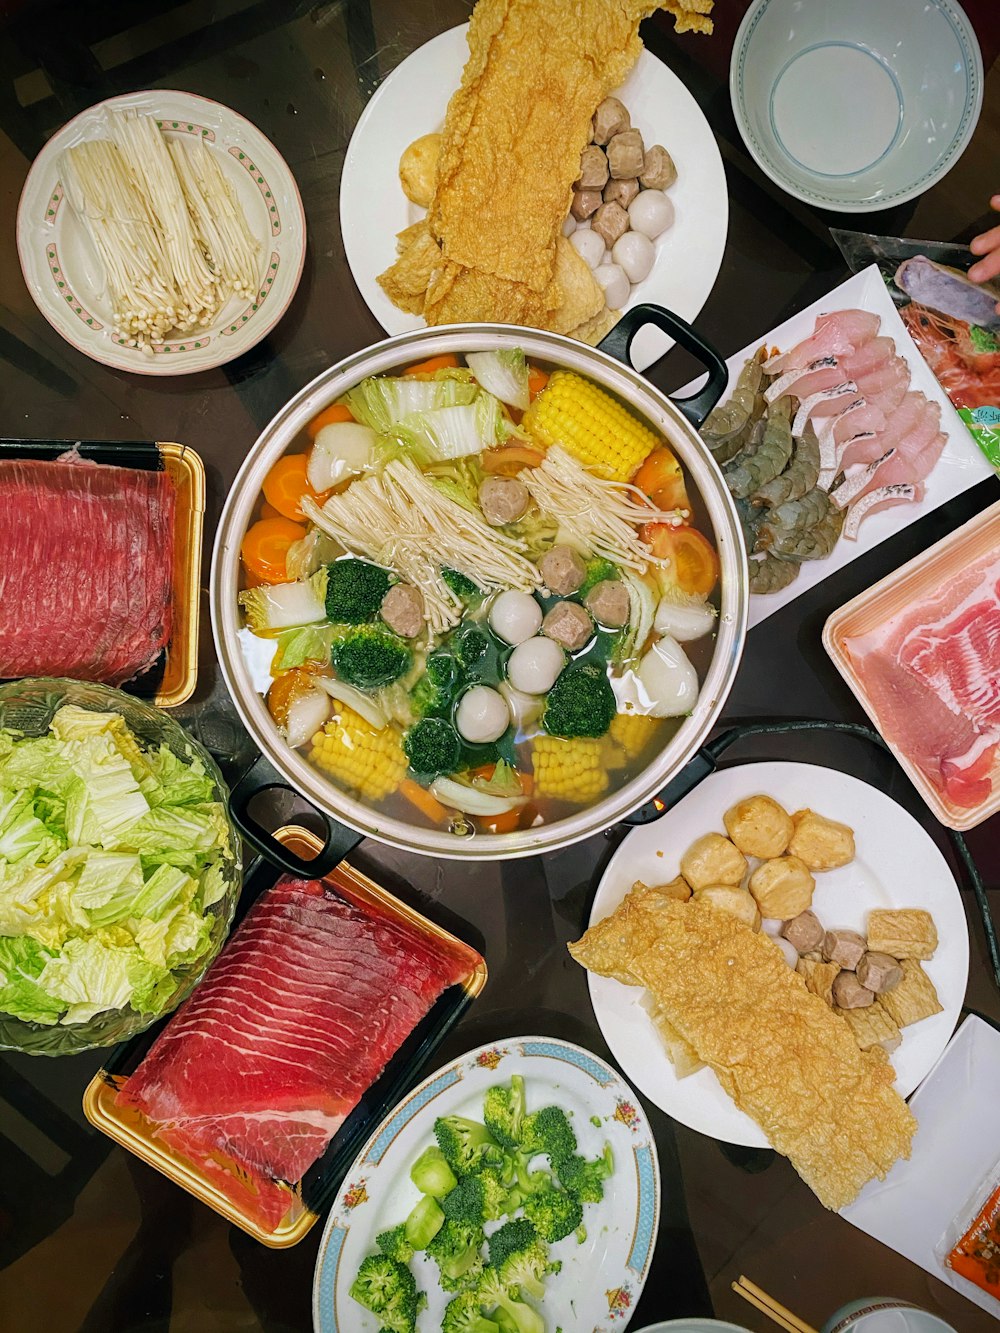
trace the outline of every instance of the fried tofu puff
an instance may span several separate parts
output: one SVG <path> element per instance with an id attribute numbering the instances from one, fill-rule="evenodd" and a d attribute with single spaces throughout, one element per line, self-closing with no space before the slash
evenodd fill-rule
<path id="1" fill-rule="evenodd" d="M 730 840 L 717 833 L 708 833 L 697 839 L 688 849 L 680 861 L 681 875 L 694 891 L 713 885 L 740 885 L 749 865 L 746 859 Z"/>
<path id="2" fill-rule="evenodd" d="M 399 176 L 403 192 L 409 200 L 420 207 L 429 208 L 435 193 L 442 138 L 441 133 L 429 133 L 418 138 L 404 150 L 399 163 Z"/>
<path id="3" fill-rule="evenodd" d="M 728 885 L 710 885 L 696 891 L 693 900 L 697 902 L 706 902 L 720 910 L 729 912 L 738 917 L 755 930 L 760 928 L 761 916 L 754 898 L 744 889 Z"/>
<path id="4" fill-rule="evenodd" d="M 724 822 L 731 841 L 745 855 L 768 859 L 782 855 L 786 850 L 794 830 L 792 818 L 776 801 L 766 795 L 756 795 L 734 805 L 724 814 Z"/>
<path id="5" fill-rule="evenodd" d="M 798 856 L 788 855 L 764 861 L 750 876 L 749 889 L 764 918 L 788 920 L 807 910 L 811 905 L 815 885 L 815 881 L 807 865 Z"/>
<path id="6" fill-rule="evenodd" d="M 855 858 L 855 844 L 853 831 L 846 825 L 828 819 L 806 808 L 791 815 L 794 828 L 787 850 L 806 864 L 811 871 L 822 871 L 844 866 Z"/>

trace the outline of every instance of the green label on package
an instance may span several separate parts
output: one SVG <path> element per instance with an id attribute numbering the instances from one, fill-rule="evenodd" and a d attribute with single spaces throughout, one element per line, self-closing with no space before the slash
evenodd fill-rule
<path id="1" fill-rule="evenodd" d="M 959 415 L 965 422 L 984 455 L 996 471 L 1000 472 L 1000 407 L 987 406 L 973 409 L 962 407 L 958 409 Z"/>

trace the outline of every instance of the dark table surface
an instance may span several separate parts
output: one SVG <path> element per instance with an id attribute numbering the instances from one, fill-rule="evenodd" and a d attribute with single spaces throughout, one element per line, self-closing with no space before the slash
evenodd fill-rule
<path id="1" fill-rule="evenodd" d="M 204 457 L 209 477 L 207 547 L 229 484 L 256 434 L 285 401 L 322 369 L 384 336 L 357 292 L 345 262 L 338 219 L 340 169 L 353 127 L 373 89 L 411 50 L 469 15 L 467 0 L 215 0 L 84 3 L 0 0 L 0 206 L 5 244 L 0 251 L 0 435 L 54 438 L 158 439 L 188 442 Z M 48 135 L 78 110 L 110 94 L 153 86 L 180 88 L 221 100 L 260 125 L 289 163 L 301 188 L 310 232 L 305 273 L 290 310 L 267 341 L 224 369 L 170 380 L 130 377 L 88 360 L 61 341 L 35 309 L 20 276 L 13 239 L 17 199 L 31 160 Z M 0 1330 L 303 1330 L 309 1328 L 312 1269 L 322 1227 L 289 1252 L 267 1251 L 88 1127 L 79 1102 L 100 1055 L 57 1060 L 0 1057 Z M 663 1210 L 655 1261 L 632 1326 L 686 1314 L 712 1315 L 763 1331 L 774 1326 L 729 1290 L 742 1271 L 816 1327 L 840 1304 L 857 1297 L 892 1293 L 939 1313 L 963 1333 L 994 1328 L 990 1318 L 940 1282 L 822 1208 L 783 1158 L 724 1148 L 647 1105 L 660 1150 Z M 439 1052 L 442 1061 L 478 1043 L 532 1031 L 562 1036 L 608 1056 L 589 1003 L 585 973 L 566 956 L 565 942 L 580 935 L 602 866 L 623 834 L 613 831 L 543 859 L 466 867 L 363 843 L 352 859 L 432 916 L 442 914 L 484 940 L 491 978 L 483 995 Z M 696 324 L 727 356 L 843 280 L 847 272 L 827 229 L 838 220 L 785 197 L 751 163 L 733 123 L 727 84 L 729 53 L 746 0 L 720 0 L 715 38 L 676 37 L 656 20 L 644 25 L 646 44 L 681 76 L 703 107 L 723 151 L 730 191 L 729 241 L 719 280 Z M 998 498 L 991 480 L 935 512 L 817 586 L 751 632 L 725 720 L 770 715 L 862 719 L 858 707 L 820 648 L 821 625 L 832 610 Z M 1000 20 L 994 0 L 966 4 L 979 32 L 988 73 L 983 114 L 971 146 L 947 178 L 916 203 L 855 221 L 859 230 L 962 241 L 982 228 L 988 195 L 1000 188 Z M 793 739 L 745 747 L 739 758 L 792 758 L 835 766 L 881 786 L 932 827 L 902 772 L 855 741 Z M 232 778 L 252 755 L 216 672 L 205 605 L 198 694 L 179 716 L 219 754 Z M 971 940 L 968 1006 L 1000 1020 L 1000 1000 L 988 971 L 983 933 L 971 899 L 965 895 Z M 996 818 L 968 838 L 995 901 L 1000 880 Z M 650 373 L 660 387 L 675 389 L 691 372 L 674 353 Z"/>

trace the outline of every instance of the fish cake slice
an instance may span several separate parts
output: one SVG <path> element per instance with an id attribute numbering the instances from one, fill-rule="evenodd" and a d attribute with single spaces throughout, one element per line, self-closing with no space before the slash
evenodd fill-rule
<path id="1" fill-rule="evenodd" d="M 901 1028 L 913 1024 L 942 1011 L 935 987 L 918 960 L 914 958 L 901 959 L 902 979 L 893 989 L 880 997 L 879 1002 L 896 1024 Z"/>
<path id="2" fill-rule="evenodd" d="M 867 933 L 868 947 L 871 952 L 884 953 L 898 959 L 913 959 L 926 960 L 933 956 L 938 944 L 937 930 L 930 913 L 922 909 L 874 909 L 869 913 Z"/>

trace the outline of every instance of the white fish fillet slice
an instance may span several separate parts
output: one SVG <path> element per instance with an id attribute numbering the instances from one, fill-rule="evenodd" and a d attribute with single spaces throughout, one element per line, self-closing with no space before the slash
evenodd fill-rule
<path id="1" fill-rule="evenodd" d="M 857 540 L 861 524 L 866 518 L 882 509 L 898 504 L 919 502 L 923 498 L 924 488 L 918 484 L 904 483 L 881 487 L 865 495 L 850 508 L 842 529 L 842 536 L 849 540 Z"/>

